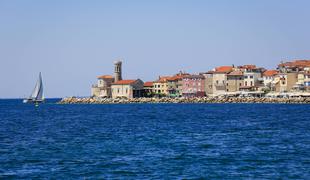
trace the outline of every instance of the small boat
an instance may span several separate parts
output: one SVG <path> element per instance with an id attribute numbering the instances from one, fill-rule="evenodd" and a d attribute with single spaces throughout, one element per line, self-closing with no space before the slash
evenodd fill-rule
<path id="1" fill-rule="evenodd" d="M 39 73 L 39 77 L 34 89 L 32 92 L 32 93 L 29 98 L 24 99 L 23 102 L 24 103 L 31 103 L 38 104 L 44 102 L 43 91 L 43 85 L 42 81 L 41 72 Z"/>

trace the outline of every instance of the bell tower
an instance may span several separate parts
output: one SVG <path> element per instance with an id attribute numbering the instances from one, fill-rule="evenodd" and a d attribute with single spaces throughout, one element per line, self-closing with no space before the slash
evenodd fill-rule
<path id="1" fill-rule="evenodd" d="M 115 67 L 114 72 L 115 82 L 118 82 L 116 81 L 122 80 L 122 61 L 115 61 L 114 63 Z"/>

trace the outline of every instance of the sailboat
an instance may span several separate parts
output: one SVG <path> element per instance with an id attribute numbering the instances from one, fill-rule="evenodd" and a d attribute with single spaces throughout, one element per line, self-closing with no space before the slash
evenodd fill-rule
<path id="1" fill-rule="evenodd" d="M 24 99 L 23 102 L 24 103 L 34 103 L 36 104 L 44 102 L 43 91 L 43 85 L 42 81 L 41 72 L 39 73 L 39 77 L 35 86 L 34 91 L 33 89 L 32 93 L 29 98 Z"/>

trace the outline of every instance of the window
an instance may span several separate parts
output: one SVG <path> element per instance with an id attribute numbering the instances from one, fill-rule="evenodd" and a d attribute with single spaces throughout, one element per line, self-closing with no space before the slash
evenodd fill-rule
<path id="1" fill-rule="evenodd" d="M 247 86 L 247 81 L 245 81 L 245 86 Z"/>
<path id="2" fill-rule="evenodd" d="M 253 76 L 250 76 L 250 79 L 253 79 Z"/>
<path id="3" fill-rule="evenodd" d="M 117 93 L 119 93 L 119 87 L 117 90 Z"/>
<path id="4" fill-rule="evenodd" d="M 220 82 L 217 80 L 216 83 L 217 84 Z"/>
<path id="5" fill-rule="evenodd" d="M 250 85 L 251 86 L 253 86 L 253 82 L 251 80 Z"/>
<path id="6" fill-rule="evenodd" d="M 127 95 L 128 92 L 128 88 L 125 89 Z"/>
<path id="7" fill-rule="evenodd" d="M 242 86 L 242 83 L 239 83 L 239 86 Z"/>

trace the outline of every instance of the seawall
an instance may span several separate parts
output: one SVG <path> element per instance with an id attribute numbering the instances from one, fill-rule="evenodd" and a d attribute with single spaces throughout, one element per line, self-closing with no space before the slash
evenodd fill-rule
<path id="1" fill-rule="evenodd" d="M 107 98 L 87 98 L 67 97 L 69 98 L 64 98 L 57 104 L 118 104 L 141 103 L 275 103 L 290 104 L 288 103 L 295 104 L 310 104 L 310 97 L 293 97 L 287 98 L 289 97 L 283 98 L 261 97 L 211 97 L 189 98 L 182 98 L 184 97 L 176 98 L 166 98 L 168 97 L 160 98 L 134 98 L 130 99 L 122 98 L 117 99 Z"/>

